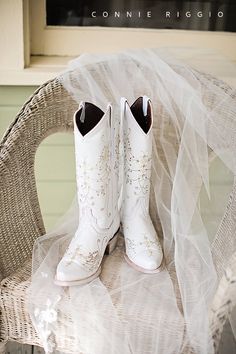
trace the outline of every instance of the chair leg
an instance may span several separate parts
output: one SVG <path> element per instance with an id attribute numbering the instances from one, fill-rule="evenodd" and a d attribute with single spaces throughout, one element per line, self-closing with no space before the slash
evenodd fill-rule
<path id="1" fill-rule="evenodd" d="M 1 342 L 0 345 L 0 354 L 6 354 L 6 346 L 7 342 Z"/>

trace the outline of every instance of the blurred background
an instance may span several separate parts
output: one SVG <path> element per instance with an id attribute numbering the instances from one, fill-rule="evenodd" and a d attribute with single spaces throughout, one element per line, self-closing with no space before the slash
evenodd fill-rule
<path id="1" fill-rule="evenodd" d="M 154 0 L 17 0 L 0 0 L 0 140 L 26 100 L 40 85 L 54 77 L 65 68 L 69 60 L 84 53 L 115 52 L 128 48 L 157 47 L 180 48 L 179 57 L 198 69 L 210 73 L 236 87 L 236 3 L 232 0 L 172 1 Z M 47 231 L 51 229 L 55 223 L 68 208 L 75 194 L 75 176 L 73 136 L 69 134 L 58 133 L 45 139 L 38 149 L 35 164 L 36 178 L 41 209 Z M 201 200 L 204 220 L 211 236 L 215 234 L 217 222 L 221 216 L 217 209 L 216 198 L 221 198 L 222 203 L 226 203 L 232 182 L 232 176 L 225 170 L 220 161 L 216 159 L 211 168 L 211 180 L 212 190 L 211 201 L 202 191 Z M 221 346 L 221 354 L 236 354 L 236 346 L 227 323 Z M 41 349 L 13 344 L 8 347 L 9 353 L 40 353 Z M 227 58 L 228 65 L 223 64 Z"/>

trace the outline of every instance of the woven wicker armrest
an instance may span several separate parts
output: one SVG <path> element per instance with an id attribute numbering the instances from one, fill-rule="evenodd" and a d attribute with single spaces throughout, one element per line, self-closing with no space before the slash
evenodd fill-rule
<path id="1" fill-rule="evenodd" d="M 230 194 L 226 210 L 219 227 L 211 248 L 212 253 L 217 275 L 219 280 L 219 283 L 212 302 L 209 315 L 210 315 L 210 325 L 216 351 L 217 352 L 225 323 L 236 303 L 236 178 L 235 176 L 232 190 Z"/>
<path id="2" fill-rule="evenodd" d="M 30 257 L 31 257 L 33 244 L 36 238 L 45 232 L 37 194 L 34 170 L 34 161 L 37 148 L 43 139 L 54 132 L 61 131 L 71 130 L 72 122 L 72 116 L 76 106 L 76 103 L 70 99 L 67 93 L 58 80 L 54 79 L 40 87 L 30 98 L 24 105 L 9 128 L 0 144 L 0 280 L 12 273 Z"/>

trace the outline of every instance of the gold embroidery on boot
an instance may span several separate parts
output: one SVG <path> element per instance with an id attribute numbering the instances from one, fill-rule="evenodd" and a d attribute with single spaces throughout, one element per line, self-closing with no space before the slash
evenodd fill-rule
<path id="1" fill-rule="evenodd" d="M 132 185 L 134 188 L 134 195 L 138 196 L 147 195 L 149 192 L 150 179 L 151 169 L 151 163 L 152 157 L 144 153 L 138 156 L 134 156 L 131 146 L 130 139 L 130 134 L 131 130 L 128 128 L 128 132 L 124 134 L 124 148 L 125 152 L 126 170 L 126 184 Z"/>

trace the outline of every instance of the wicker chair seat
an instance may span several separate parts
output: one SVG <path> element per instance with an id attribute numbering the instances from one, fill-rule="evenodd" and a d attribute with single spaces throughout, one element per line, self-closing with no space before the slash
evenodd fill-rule
<path id="1" fill-rule="evenodd" d="M 31 321 L 26 306 L 26 292 L 30 284 L 31 270 L 31 261 L 27 261 L 21 268 L 3 280 L 2 279 L 0 290 L 1 325 L 0 330 L 0 338 L 6 340 L 16 341 L 20 343 L 30 344 L 35 343 L 35 345 L 41 345 L 40 340 L 32 324 L 30 326 Z"/>

